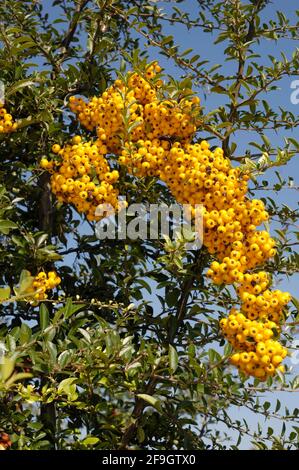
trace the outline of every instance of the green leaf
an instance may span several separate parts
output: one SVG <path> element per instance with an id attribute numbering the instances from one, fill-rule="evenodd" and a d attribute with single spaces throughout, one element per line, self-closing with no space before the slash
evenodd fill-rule
<path id="1" fill-rule="evenodd" d="M 78 396 L 76 392 L 76 383 L 77 379 L 75 378 L 69 378 L 62 380 L 58 386 L 58 393 L 66 394 L 67 395 L 69 400 L 73 401 L 77 399 Z"/>
<path id="2" fill-rule="evenodd" d="M 291 301 L 292 301 L 293 304 L 299 313 L 299 300 L 293 296 Z"/>
<path id="3" fill-rule="evenodd" d="M 7 357 L 3 357 L 0 363 L 0 381 L 1 381 L 5 382 L 12 374 L 14 370 L 15 364 L 15 360 L 12 360 L 14 359 Z"/>
<path id="4" fill-rule="evenodd" d="M 176 370 L 178 366 L 178 355 L 176 350 L 170 343 L 169 348 L 169 359 L 170 369 L 171 373 L 175 373 Z"/>
<path id="5" fill-rule="evenodd" d="M 152 292 L 152 290 L 150 286 L 146 281 L 142 279 L 137 279 L 139 280 L 135 281 L 138 285 L 139 284 L 146 289 L 149 293 L 150 295 Z"/>
<path id="6" fill-rule="evenodd" d="M 145 438 L 145 433 L 142 427 L 139 426 L 137 429 L 137 438 L 139 443 L 140 443 L 144 442 Z"/>
<path id="7" fill-rule="evenodd" d="M 57 354 L 57 350 L 56 346 L 53 342 L 49 341 L 46 341 L 46 348 L 50 356 L 50 359 L 52 363 L 54 363 L 56 362 Z"/>
<path id="8" fill-rule="evenodd" d="M 72 300 L 73 299 L 68 298 L 66 302 L 65 311 L 65 318 L 67 319 L 71 316 L 76 312 L 84 307 L 84 305 L 83 304 L 79 305 L 73 305 Z"/>
<path id="9" fill-rule="evenodd" d="M 9 387 L 15 383 L 15 382 L 30 378 L 32 377 L 32 375 L 31 373 L 21 372 L 22 373 L 17 373 L 12 375 L 6 382 L 6 387 Z"/>
<path id="10" fill-rule="evenodd" d="M 13 222 L 9 220 L 0 220 L 0 232 L 4 234 L 4 235 L 8 235 L 10 231 L 10 230 L 18 228 L 18 226 Z"/>
<path id="11" fill-rule="evenodd" d="M 212 364 L 215 360 L 215 351 L 213 349 L 209 349 L 208 354 L 209 360 Z"/>
<path id="12" fill-rule="evenodd" d="M 7 89 L 6 90 L 6 97 L 9 97 L 22 89 L 26 87 L 31 86 L 37 83 L 38 82 L 31 80 L 25 79 L 17 82 L 12 86 Z"/>
<path id="13" fill-rule="evenodd" d="M 138 398 L 143 400 L 153 407 L 158 411 L 161 413 L 162 411 L 161 401 L 155 397 L 151 395 L 145 394 L 137 394 L 137 396 Z"/>
<path id="14" fill-rule="evenodd" d="M 292 143 L 294 147 L 298 150 L 299 150 L 299 141 L 296 140 L 296 139 L 288 137 L 287 140 L 291 143 Z"/>
<path id="15" fill-rule="evenodd" d="M 72 352 L 68 350 L 66 350 L 61 353 L 58 358 L 58 363 L 62 369 L 68 365 L 72 358 Z"/>
<path id="16" fill-rule="evenodd" d="M 293 382 L 292 383 L 292 389 L 298 389 L 299 387 L 299 376 L 296 376 Z"/>
<path id="17" fill-rule="evenodd" d="M 3 287 L 5 288 L 0 288 L 0 301 L 3 301 L 9 299 L 10 295 L 10 287 Z"/>
<path id="18" fill-rule="evenodd" d="M 24 269 L 24 270 L 21 271 L 19 282 L 20 284 L 26 279 L 31 276 L 31 275 L 30 271 Z"/>
<path id="19" fill-rule="evenodd" d="M 27 270 L 22 270 L 20 277 L 19 286 L 19 288 L 16 288 L 14 289 L 17 295 L 20 295 L 25 294 L 32 285 L 33 281 L 34 278 L 32 277 L 30 272 Z"/>
<path id="20" fill-rule="evenodd" d="M 275 411 L 276 414 L 280 409 L 281 407 L 281 403 L 280 400 L 277 400 Z"/>
<path id="21" fill-rule="evenodd" d="M 67 391 L 69 390 L 70 385 L 71 385 L 78 379 L 74 378 L 68 378 L 61 381 L 58 386 L 58 392 Z"/>
<path id="22" fill-rule="evenodd" d="M 142 365 L 139 361 L 133 363 L 126 368 L 126 372 L 129 377 L 133 377 L 138 371 L 142 366 Z"/>
<path id="23" fill-rule="evenodd" d="M 271 143 L 269 139 L 266 135 L 262 134 L 261 136 L 263 141 L 264 141 L 265 144 L 267 148 L 271 148 Z"/>
<path id="24" fill-rule="evenodd" d="M 40 318 L 40 327 L 43 332 L 48 326 L 49 324 L 49 312 L 45 304 L 43 302 L 40 307 L 40 312 L 39 310 Z"/>
<path id="25" fill-rule="evenodd" d="M 263 405 L 264 410 L 266 411 L 271 407 L 271 403 L 269 402 L 265 402 Z"/>
<path id="26" fill-rule="evenodd" d="M 96 445 L 99 441 L 99 438 L 95 437 L 88 437 L 84 439 L 82 443 L 87 446 L 92 446 Z"/>
<path id="27" fill-rule="evenodd" d="M 26 344 L 30 341 L 31 337 L 32 334 L 31 329 L 27 324 L 23 323 L 22 324 L 20 328 L 20 333 L 19 340 L 21 345 Z"/>

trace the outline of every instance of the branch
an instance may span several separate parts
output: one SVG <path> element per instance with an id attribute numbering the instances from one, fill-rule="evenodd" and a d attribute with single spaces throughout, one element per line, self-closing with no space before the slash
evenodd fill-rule
<path id="1" fill-rule="evenodd" d="M 242 45 L 244 48 L 240 48 L 238 51 L 239 56 L 238 65 L 237 78 L 235 82 L 235 89 L 232 100 L 230 108 L 230 112 L 227 120 L 231 123 L 226 132 L 222 147 L 225 154 L 228 152 L 229 144 L 229 138 L 233 129 L 233 125 L 237 117 L 238 101 L 240 92 L 244 78 L 244 72 L 246 60 L 246 55 L 249 45 L 254 38 L 256 33 L 255 28 L 255 19 L 263 4 L 263 0 L 257 0 L 251 19 L 249 22 L 248 31 Z"/>
<path id="2" fill-rule="evenodd" d="M 167 56 L 172 58 L 178 65 L 184 68 L 190 69 L 196 76 L 201 78 L 211 85 L 213 86 L 217 86 L 224 92 L 226 92 L 226 89 L 215 81 L 206 73 L 201 72 L 194 66 L 187 62 L 176 54 L 170 54 L 168 48 L 162 44 L 162 43 L 151 38 L 149 34 L 145 32 L 139 27 L 132 23 L 130 21 L 127 17 L 123 12 L 123 11 L 113 6 L 109 7 L 114 11 L 116 15 L 120 16 L 129 26 L 142 36 L 153 46 L 160 48 Z"/>
<path id="3" fill-rule="evenodd" d="M 125 429 L 120 446 L 119 450 L 127 449 L 128 445 L 129 445 L 131 440 L 135 434 L 138 427 L 139 422 L 142 416 L 145 407 L 149 405 L 142 399 L 138 398 L 136 401 L 132 414 L 132 417 L 135 421 L 132 423 Z M 150 379 L 146 388 L 145 393 L 149 395 L 153 394 L 157 381 L 157 376 L 153 375 Z"/>
<path id="4" fill-rule="evenodd" d="M 197 253 L 195 260 L 194 267 L 192 274 L 185 282 L 182 288 L 182 292 L 179 300 L 176 314 L 176 318 L 177 322 L 176 327 L 172 333 L 169 332 L 169 344 L 172 344 L 175 337 L 184 319 L 186 314 L 188 301 L 191 289 L 196 278 L 201 275 L 203 268 L 202 258 L 203 258 L 202 252 L 200 249 Z"/>
<path id="5" fill-rule="evenodd" d="M 65 49 L 64 50 L 59 60 L 60 64 L 61 63 L 65 60 L 68 55 L 70 45 L 74 37 L 79 23 L 80 15 L 86 6 L 88 4 L 89 0 L 80 0 L 75 10 L 72 18 L 69 24 L 69 27 L 61 43 L 61 49 Z"/>

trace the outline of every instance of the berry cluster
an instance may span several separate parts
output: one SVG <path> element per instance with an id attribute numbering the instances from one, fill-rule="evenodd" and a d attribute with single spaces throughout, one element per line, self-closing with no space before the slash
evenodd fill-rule
<path id="1" fill-rule="evenodd" d="M 52 150 L 59 155 L 61 161 L 42 160 L 42 167 L 52 172 L 52 189 L 60 201 L 74 204 L 79 211 L 86 213 L 89 220 L 95 220 L 95 207 L 105 201 L 116 207 L 117 190 L 112 186 L 118 179 L 118 171 L 110 171 L 104 155 L 114 154 L 118 156 L 118 162 L 130 173 L 139 177 L 153 176 L 160 179 L 166 184 L 177 201 L 183 204 L 191 204 L 190 218 L 195 218 L 197 204 L 203 206 L 204 245 L 214 259 L 207 274 L 215 284 L 234 284 L 240 299 L 240 312 L 233 309 L 227 319 L 221 319 L 220 329 L 236 350 L 230 360 L 243 372 L 263 380 L 275 373 L 287 353 L 276 339 L 281 329 L 285 308 L 291 297 L 288 293 L 269 289 L 270 277 L 263 271 L 257 271 L 257 267 L 275 255 L 275 242 L 266 230 L 257 230 L 258 226 L 267 221 L 269 216 L 262 201 L 247 198 L 249 175 L 242 173 L 240 169 L 232 167 L 229 159 L 225 157 L 221 148 L 211 150 L 207 141 L 191 142 L 200 123 L 200 100 L 189 90 L 170 98 L 165 95 L 159 73 L 161 69 L 156 62 L 146 68 L 144 74 L 133 72 L 123 79 L 119 79 L 99 97 L 93 97 L 87 104 L 82 98 L 70 97 L 70 107 L 84 127 L 97 132 L 97 141 L 83 144 L 77 135 L 73 144 L 60 149 L 57 145 Z"/>
<path id="2" fill-rule="evenodd" d="M 284 293 L 279 290 L 271 290 L 267 288 L 269 284 L 268 274 L 262 271 L 261 272 L 252 274 L 248 273 L 244 275 L 243 280 L 237 290 L 237 292 L 241 300 L 242 311 L 246 313 L 247 317 L 252 320 L 259 319 L 263 320 L 268 319 L 278 324 L 284 320 L 284 310 L 286 306 L 290 301 L 291 297 L 289 293 Z"/>
<path id="3" fill-rule="evenodd" d="M 251 320 L 243 314 L 235 309 L 232 309 L 227 319 L 223 318 L 220 322 L 220 326 L 225 336 L 238 352 L 232 355 L 231 362 L 240 368 L 240 370 L 261 380 L 265 380 L 269 376 L 274 375 L 276 368 L 282 371 L 284 370 L 281 364 L 282 360 L 286 357 L 287 351 L 279 342 L 273 339 L 278 333 L 278 326 L 275 322 L 268 320 L 262 321 Z"/>
<path id="4" fill-rule="evenodd" d="M 31 288 L 35 292 L 34 299 L 38 301 L 44 300 L 48 297 L 46 291 L 51 290 L 61 283 L 61 278 L 53 271 L 51 271 L 46 274 L 45 272 L 41 272 L 37 274 L 34 278 Z"/>
<path id="5" fill-rule="evenodd" d="M 12 115 L 8 113 L 7 112 L 5 108 L 3 107 L 3 103 L 0 102 L 0 134 L 3 133 L 9 133 L 15 131 L 17 128 L 17 123 L 13 121 Z"/>
<path id="6" fill-rule="evenodd" d="M 51 182 L 52 191 L 57 197 L 58 201 L 73 204 L 79 212 L 86 213 L 88 220 L 96 220 L 95 212 L 97 207 L 101 204 L 110 204 L 112 207 L 117 208 L 118 202 L 118 191 L 112 186 L 119 179 L 119 173 L 115 170 L 111 171 L 109 164 L 104 156 L 107 152 L 107 147 L 98 141 L 94 142 L 82 142 L 81 136 L 75 136 L 71 145 L 67 145 L 62 148 L 56 144 L 52 147 L 52 151 L 58 155 L 61 161 L 55 160 L 50 161 L 44 158 L 41 161 L 41 167 L 52 173 Z"/>
<path id="7" fill-rule="evenodd" d="M 186 89 L 186 96 L 182 96 L 177 100 L 164 98 L 160 90 L 162 82 L 156 75 L 162 70 L 156 62 L 146 68 L 144 77 L 136 73 L 129 74 L 127 83 L 121 80 L 116 80 L 114 84 L 103 93 L 101 97 L 93 97 L 88 104 L 82 98 L 70 97 L 70 109 L 76 113 L 81 124 L 89 130 L 96 129 L 99 140 L 105 143 L 109 152 L 117 153 L 121 151 L 123 142 L 127 143 L 130 149 L 132 143 L 136 143 L 136 147 L 131 148 L 129 162 L 132 169 L 135 165 L 135 159 L 140 160 L 139 148 L 144 146 L 144 141 L 151 141 L 161 136 L 165 136 L 189 140 L 196 130 L 198 122 L 199 99 L 193 95 L 190 99 L 190 93 Z M 145 153 L 143 160 L 147 161 Z M 159 145 L 150 144 L 155 147 Z"/>
<path id="8" fill-rule="evenodd" d="M 126 142 L 118 161 L 122 165 L 126 165 L 129 172 L 139 177 L 152 176 L 159 177 L 161 174 L 165 165 L 165 160 L 169 146 L 168 142 L 156 138 L 152 140 L 146 139 L 148 140 L 139 139 L 136 143 L 130 142 Z"/>

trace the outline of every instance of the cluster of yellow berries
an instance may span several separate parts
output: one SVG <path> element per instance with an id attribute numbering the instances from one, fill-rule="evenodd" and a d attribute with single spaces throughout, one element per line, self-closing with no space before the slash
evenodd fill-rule
<path id="1" fill-rule="evenodd" d="M 98 206 L 108 204 L 118 211 L 119 207 L 118 192 L 114 185 L 118 181 L 119 175 L 117 170 L 111 170 L 104 155 L 113 153 L 120 154 L 119 163 L 127 166 L 130 172 L 139 176 L 159 176 L 159 172 L 163 169 L 167 151 L 170 146 L 168 141 L 156 138 L 161 134 L 182 139 L 190 139 L 196 128 L 196 116 L 199 110 L 199 99 L 195 97 L 190 98 L 182 96 L 179 101 L 157 98 L 162 82 L 156 75 L 162 70 L 156 62 L 147 67 L 144 78 L 136 73 L 131 73 L 126 84 L 119 79 L 99 97 L 93 97 L 88 104 L 82 98 L 70 97 L 70 109 L 77 114 L 79 121 L 89 130 L 96 130 L 98 138 L 94 141 L 83 143 L 80 136 L 74 136 L 72 144 L 62 148 L 56 143 L 51 150 L 58 155 L 58 159 L 50 160 L 44 157 L 41 161 L 41 167 L 52 173 L 51 181 L 52 191 L 57 197 L 58 201 L 73 204 L 79 212 L 85 213 L 89 221 L 97 220 L 95 213 Z"/>
<path id="2" fill-rule="evenodd" d="M 286 306 L 290 301 L 291 297 L 289 293 L 284 293 L 279 290 L 274 290 L 272 291 L 268 289 L 269 281 L 267 272 L 260 271 L 262 272 L 252 274 L 246 273 L 243 277 L 243 281 L 237 289 L 237 292 L 241 300 L 242 311 L 246 313 L 247 317 L 252 320 L 259 319 L 263 320 L 268 319 L 278 324 L 284 320 L 284 310 Z"/>
<path id="3" fill-rule="evenodd" d="M 124 147 L 118 160 L 121 165 L 126 165 L 129 172 L 139 177 L 151 176 L 160 177 L 164 167 L 165 167 L 165 160 L 169 146 L 168 142 L 156 138 L 152 140 L 146 139 L 148 140 L 139 139 L 136 143 L 132 142 L 126 142 Z"/>
<path id="4" fill-rule="evenodd" d="M 47 273 L 43 272 L 38 273 L 34 278 L 31 288 L 35 292 L 34 299 L 38 301 L 44 300 L 48 297 L 46 292 L 53 289 L 61 283 L 61 278 L 53 270 Z"/>
<path id="5" fill-rule="evenodd" d="M 265 380 L 269 376 L 273 376 L 277 368 L 284 370 L 281 364 L 287 354 L 287 350 L 277 341 L 273 339 L 278 333 L 278 325 L 274 322 L 267 320 L 263 322 L 249 319 L 243 314 L 235 309 L 232 309 L 228 318 L 224 318 L 220 321 L 220 325 L 225 336 L 238 352 L 233 354 L 230 361 L 246 374 L 251 375 L 261 380 Z"/>
<path id="6" fill-rule="evenodd" d="M 119 79 L 99 97 L 93 97 L 87 104 L 82 98 L 70 97 L 70 108 L 77 116 L 82 125 L 89 130 L 96 130 L 97 138 L 94 142 L 83 143 L 78 135 L 71 144 L 61 149 L 57 144 L 53 150 L 61 159 L 52 161 L 42 159 L 42 167 L 52 172 L 52 189 L 60 201 L 74 204 L 78 211 L 86 213 L 89 220 L 96 220 L 95 208 L 105 201 L 117 208 L 117 191 L 113 186 L 119 176 L 116 170 L 111 171 L 104 155 L 116 154 L 120 165 L 124 165 L 129 173 L 139 177 L 153 176 L 165 182 L 178 203 L 191 205 L 190 217 L 195 218 L 197 205 L 203 206 L 204 244 L 214 259 L 207 274 L 215 284 L 234 284 L 240 299 L 240 312 L 233 309 L 227 319 L 221 319 L 220 329 L 236 350 L 230 360 L 243 372 L 263 380 L 274 374 L 277 368 L 282 369 L 281 362 L 288 352 L 275 339 L 280 332 L 286 306 L 291 298 L 289 294 L 269 289 L 270 281 L 269 275 L 263 271 L 257 272 L 256 268 L 275 255 L 275 242 L 266 230 L 257 230 L 258 226 L 267 221 L 269 216 L 262 201 L 247 198 L 249 175 L 242 173 L 240 169 L 232 167 L 229 159 L 225 157 L 220 147 L 212 151 L 207 141 L 191 142 L 200 123 L 200 100 L 189 90 L 174 99 L 165 96 L 159 74 L 161 69 L 157 62 L 146 67 L 144 74 L 132 72 L 124 79 Z"/>
<path id="7" fill-rule="evenodd" d="M 178 100 L 164 98 L 159 92 L 162 82 L 156 75 L 160 72 L 161 68 L 157 63 L 148 66 L 143 77 L 136 73 L 130 73 L 126 84 L 119 79 L 99 97 L 93 97 L 88 104 L 82 98 L 70 97 L 70 109 L 76 113 L 81 124 L 89 130 L 96 128 L 98 139 L 106 144 L 109 152 L 118 153 L 124 146 L 124 141 L 130 149 L 131 143 L 136 143 L 135 147 L 130 150 L 129 154 L 123 154 L 124 158 L 128 156 L 132 170 L 135 165 L 135 159 L 140 160 L 140 154 L 137 150 L 144 147 L 144 141 L 159 139 L 160 136 L 177 137 L 181 139 L 190 139 L 196 130 L 198 122 L 199 99 L 195 97 L 183 96 Z M 146 154 L 150 153 L 155 157 L 159 157 L 155 152 L 147 152 L 143 156 L 143 162 L 147 161 Z M 160 144 L 150 145 L 154 147 L 160 147 Z"/>
<path id="8" fill-rule="evenodd" d="M 6 109 L 3 107 L 3 103 L 0 102 L 0 133 L 9 133 L 15 131 L 17 128 L 17 123 L 13 121 L 13 118 L 11 114 L 7 113 Z"/>
<path id="9" fill-rule="evenodd" d="M 45 157 L 41 161 L 41 167 L 52 173 L 51 180 L 51 187 L 53 192 L 57 197 L 58 201 L 73 204 L 79 212 L 86 213 L 88 220 L 96 220 L 95 212 L 97 207 L 102 204 L 110 204 L 112 207 L 117 208 L 118 202 L 118 190 L 114 188 L 113 184 L 118 181 L 119 175 L 117 170 L 111 170 L 109 164 L 104 156 L 107 152 L 107 147 L 98 141 L 94 142 L 82 142 L 81 136 L 75 136 L 72 140 L 72 145 L 67 145 L 62 148 L 57 144 L 52 147 L 52 151 L 60 157 L 60 161 L 56 160 L 49 161 Z"/>
<path id="10" fill-rule="evenodd" d="M 39 272 L 36 276 L 32 277 L 31 276 L 29 271 L 27 271 L 30 277 L 30 285 L 26 288 L 26 292 L 24 298 L 25 301 L 32 302 L 32 300 L 35 306 L 39 301 L 46 300 L 48 296 L 47 291 L 51 290 L 58 286 L 61 282 L 61 279 L 54 270 L 47 273 L 43 271 Z"/>

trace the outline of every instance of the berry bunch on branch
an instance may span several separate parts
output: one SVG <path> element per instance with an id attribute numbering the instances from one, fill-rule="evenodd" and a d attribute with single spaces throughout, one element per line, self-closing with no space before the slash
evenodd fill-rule
<path id="1" fill-rule="evenodd" d="M 59 201 L 72 204 L 90 220 L 98 220 L 94 210 L 99 204 L 108 203 L 118 210 L 118 188 L 119 172 L 109 165 L 109 155 L 116 155 L 120 166 L 137 177 L 155 177 L 166 184 L 177 201 L 182 204 L 191 204 L 190 218 L 195 218 L 197 204 L 203 206 L 204 239 L 203 243 L 214 260 L 206 274 L 217 285 L 234 285 L 238 297 L 235 302 L 240 306 L 231 310 L 228 317 L 220 320 L 220 330 L 235 349 L 230 361 L 242 372 L 264 381 L 278 370 L 283 371 L 282 362 L 288 351 L 277 341 L 285 315 L 286 306 L 292 298 L 289 294 L 270 289 L 271 280 L 269 275 L 260 269 L 264 263 L 275 255 L 275 242 L 267 231 L 257 229 L 270 218 L 262 201 L 247 197 L 249 175 L 234 167 L 221 148 L 211 149 L 207 141 L 195 142 L 195 134 L 201 123 L 200 101 L 188 87 L 180 96 L 165 96 L 160 66 L 156 62 L 147 66 L 144 74 L 132 72 L 121 77 L 99 97 L 94 97 L 88 102 L 76 97 L 70 97 L 70 107 L 82 125 L 89 131 L 96 131 L 97 138 L 85 143 L 80 136 L 75 136 L 70 143 L 61 148 L 57 143 L 52 150 L 58 157 L 52 160 L 43 158 L 40 165 L 51 173 L 51 186 Z"/>

